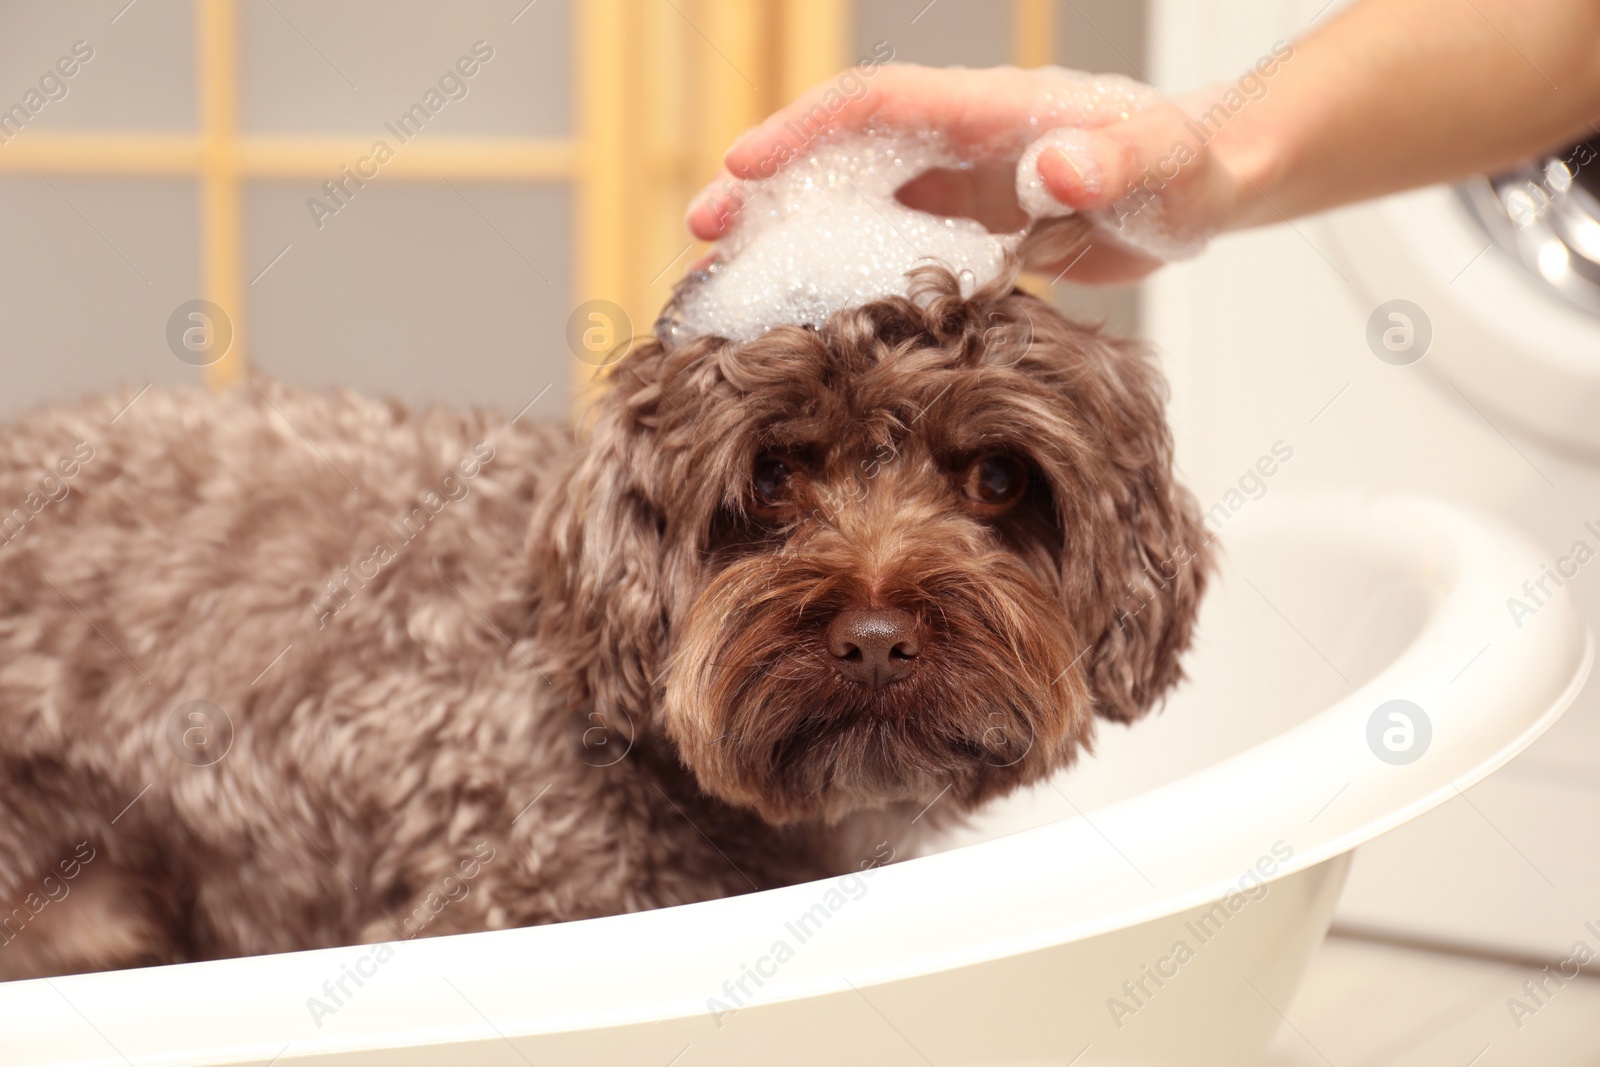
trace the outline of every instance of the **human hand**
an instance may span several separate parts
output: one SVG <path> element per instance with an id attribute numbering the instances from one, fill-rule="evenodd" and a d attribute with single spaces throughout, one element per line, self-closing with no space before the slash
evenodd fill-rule
<path id="1" fill-rule="evenodd" d="M 1052 127 L 1076 126 L 1090 131 L 1086 151 L 1070 154 L 1049 147 L 1038 155 L 1038 176 L 1048 194 L 1078 217 L 1039 225 L 1022 250 L 1029 268 L 1053 274 L 1070 269 L 1074 282 L 1104 284 L 1132 281 L 1159 266 L 1162 260 L 1117 238 L 1117 222 L 1130 217 L 1191 241 L 1227 227 L 1229 213 L 1239 201 L 1238 184 L 1180 107 L 1130 83 L 1086 110 L 1074 97 L 1083 86 L 1057 69 L 942 69 L 888 64 L 877 69 L 866 92 L 852 99 L 833 91 L 831 108 L 823 100 L 837 82 L 818 85 L 741 137 L 726 154 L 723 174 L 696 198 L 686 220 L 696 237 L 713 240 L 732 230 L 744 198 L 741 182 L 768 177 L 787 160 L 801 155 L 822 131 L 851 131 L 873 125 L 939 130 L 969 166 L 931 171 L 902 186 L 896 196 L 908 206 L 935 214 L 976 218 L 994 232 L 1016 231 L 1029 222 L 1017 199 L 1016 164 L 1026 146 Z M 821 129 L 815 119 L 819 108 L 829 118 Z"/>

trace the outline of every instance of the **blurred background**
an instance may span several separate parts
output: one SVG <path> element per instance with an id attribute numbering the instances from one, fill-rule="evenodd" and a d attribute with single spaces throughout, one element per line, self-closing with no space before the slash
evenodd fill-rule
<path id="1" fill-rule="evenodd" d="M 24 122 L 0 123 L 0 301 L 10 364 L 0 415 L 118 384 L 196 380 L 202 372 L 175 359 L 166 342 L 168 316 L 191 298 L 215 302 L 234 324 L 234 345 L 208 378 L 222 384 L 247 365 L 302 385 L 345 385 L 414 400 L 518 407 L 552 382 L 533 412 L 558 419 L 591 370 L 566 344 L 567 318 L 580 303 L 601 298 L 623 308 L 637 331 L 648 331 L 672 286 L 698 254 L 681 221 L 691 194 L 712 178 L 731 139 L 802 90 L 887 45 L 898 60 L 940 64 L 1052 63 L 1138 75 L 1144 46 L 1142 5 L 1103 0 L 713 0 L 343 0 L 92 0 L 70 4 L 2 0 L 0 17 L 0 109 L 20 102 L 78 41 L 93 54 Z M 1133 329 L 1137 296 L 1132 291 L 1075 293 L 1083 313 Z"/>
<path id="2" fill-rule="evenodd" d="M 792 96 L 887 43 L 897 60 L 974 66 L 1049 63 L 1133 75 L 1174 93 L 1229 79 L 1339 6 L 1322 0 L 462 0 L 86 0 L 71 4 L 0 0 L 0 319 L 6 331 L 0 417 L 118 385 L 232 380 L 249 366 L 304 386 L 343 385 L 417 402 L 474 403 L 564 419 L 594 370 L 568 343 L 569 324 L 586 301 L 610 301 L 643 333 L 698 248 L 682 227 L 682 212 L 734 136 Z M 1485 509 L 1519 528 L 1555 561 L 1600 523 L 1600 228 L 1592 209 L 1595 172 L 1564 171 L 1543 157 L 1498 180 L 1430 190 L 1219 240 L 1199 259 L 1166 268 L 1140 287 L 1097 291 L 1036 281 L 1074 314 L 1154 341 L 1171 380 L 1179 463 L 1204 508 L 1217 501 L 1278 441 L 1294 450 L 1262 495 L 1330 489 L 1428 492 Z M 1492 779 L 1358 853 L 1337 922 L 1281 1032 L 1274 1064 L 1600 1064 L 1600 978 L 1569 981 L 1530 1017 L 1509 1011 L 1527 981 L 1562 962 L 1600 916 L 1600 704 L 1593 685 L 1544 740 Z M 174 358 L 168 323 L 192 299 L 213 301 L 234 329 L 227 355 L 205 368 Z M 1593 618 L 1600 615 L 1600 583 L 1589 566 L 1567 582 Z M 1398 307 L 1416 338 L 1398 351 L 1377 345 Z M 1537 204 L 1530 224 L 1512 210 L 1521 195 Z M 1285 620 L 1316 640 L 1318 619 Z"/>

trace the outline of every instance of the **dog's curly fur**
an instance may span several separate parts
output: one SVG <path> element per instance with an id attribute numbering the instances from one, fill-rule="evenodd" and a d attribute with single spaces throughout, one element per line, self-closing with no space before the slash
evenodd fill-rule
<path id="1" fill-rule="evenodd" d="M 617 366 L 586 433 L 535 427 L 490 413 L 419 412 L 346 394 L 314 395 L 259 381 L 219 395 L 159 390 L 37 412 L 0 435 L 0 764 L 0 977 L 238 955 L 573 919 L 717 897 L 853 869 L 866 842 L 898 833 L 931 800 L 959 812 L 1061 768 L 1091 741 L 1093 717 L 1134 720 L 1176 681 L 1208 566 L 1193 499 L 1174 482 L 1159 373 L 1139 347 L 1072 324 L 1004 277 L 965 299 L 950 273 L 926 268 L 912 295 L 838 313 L 821 331 L 782 327 L 747 345 L 704 337 L 671 350 L 644 341 Z M 910 614 L 926 635 L 912 674 L 879 690 L 835 672 L 820 635 L 837 611 L 888 605 Z M 1003 516 L 974 513 L 959 480 L 975 456 L 1016 456 L 1031 478 L 1025 497 Z M 764 455 L 782 455 L 794 471 L 779 500 L 753 506 L 752 470 Z M 195 699 L 222 710 L 190 722 Z"/>

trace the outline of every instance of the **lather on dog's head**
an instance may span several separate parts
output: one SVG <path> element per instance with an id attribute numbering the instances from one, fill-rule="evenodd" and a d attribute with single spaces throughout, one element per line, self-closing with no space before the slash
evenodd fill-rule
<path id="1" fill-rule="evenodd" d="M 705 336 L 669 350 L 648 340 L 617 365 L 588 440 L 563 482 L 547 494 L 533 536 L 546 662 L 588 723 L 669 743 L 705 792 L 776 823 L 835 819 L 858 809 L 949 794 L 966 808 L 1063 767 L 1092 739 L 1094 715 L 1127 722 L 1140 716 L 1176 681 L 1209 566 L 1193 498 L 1174 481 L 1161 375 L 1140 348 L 1071 323 L 1050 305 L 1015 288 L 1013 271 L 965 299 L 951 273 L 931 266 L 916 273 L 913 294 L 839 312 L 820 330 L 782 326 L 747 344 Z"/>

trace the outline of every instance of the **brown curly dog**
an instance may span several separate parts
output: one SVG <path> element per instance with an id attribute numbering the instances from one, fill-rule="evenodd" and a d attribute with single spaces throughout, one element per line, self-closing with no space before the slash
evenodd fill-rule
<path id="1" fill-rule="evenodd" d="M 912 296 L 839 312 L 822 330 L 781 327 L 746 345 L 704 337 L 671 349 L 644 341 L 616 366 L 587 432 L 538 427 L 488 412 L 410 411 L 395 404 L 250 382 L 226 394 L 153 390 L 36 412 L 0 433 L 0 976 L 21 977 L 562 921 L 718 897 L 849 871 L 892 841 L 1061 769 L 1091 741 L 1095 715 L 1124 722 L 1140 717 L 1177 679 L 1208 566 L 1194 501 L 1174 481 L 1160 374 L 1140 348 L 1073 324 L 1004 277 L 967 298 L 947 271 L 918 271 Z"/>

